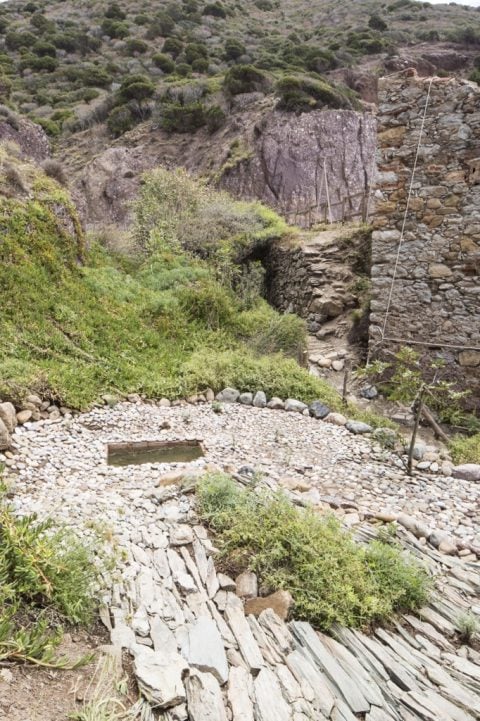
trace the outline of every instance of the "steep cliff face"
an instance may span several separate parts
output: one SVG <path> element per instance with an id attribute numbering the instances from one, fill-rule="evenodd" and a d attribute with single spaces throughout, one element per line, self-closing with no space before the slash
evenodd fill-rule
<path id="1" fill-rule="evenodd" d="M 38 163 L 46 159 L 50 156 L 50 145 L 47 136 L 41 127 L 25 118 L 19 116 L 15 113 L 4 106 L 0 106 L 0 143 L 13 143 L 18 147 L 23 158 L 32 160 Z"/>
<path id="2" fill-rule="evenodd" d="M 136 193 L 143 171 L 159 165 L 170 167 L 182 166 L 228 190 L 236 197 L 261 200 L 274 208 L 291 222 L 306 227 L 320 221 L 361 220 L 366 217 L 376 144 L 375 118 L 371 114 L 351 111 L 315 111 L 298 115 L 274 111 L 261 100 L 248 105 L 247 109 L 232 115 L 225 127 L 213 134 L 201 130 L 191 136 L 168 134 L 147 124 L 122 138 L 122 142 L 104 150 L 87 163 L 76 185 L 83 198 L 83 214 L 87 225 L 94 226 L 107 223 L 129 225 L 129 203 Z"/>

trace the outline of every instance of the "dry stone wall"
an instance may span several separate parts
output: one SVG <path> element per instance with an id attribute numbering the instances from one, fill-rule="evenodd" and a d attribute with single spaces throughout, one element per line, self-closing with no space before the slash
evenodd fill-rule
<path id="1" fill-rule="evenodd" d="M 406 343 L 418 342 L 422 352 L 445 358 L 452 375 L 472 390 L 477 402 L 480 394 L 480 88 L 473 83 L 452 78 L 419 78 L 411 71 L 404 75 L 381 80 L 379 88 L 378 142 L 378 168 L 375 198 L 374 232 L 372 238 L 372 288 L 370 346 L 375 353 Z M 417 167 L 412 181 L 412 174 L 418 149 Z M 411 195 L 405 217 L 410 184 Z M 398 266 L 394 272 L 399 245 Z"/>

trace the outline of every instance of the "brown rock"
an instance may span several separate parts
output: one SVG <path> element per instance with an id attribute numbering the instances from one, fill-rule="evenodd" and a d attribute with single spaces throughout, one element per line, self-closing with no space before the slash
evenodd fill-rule
<path id="1" fill-rule="evenodd" d="M 439 263 L 429 264 L 429 275 L 433 278 L 444 278 L 448 277 L 452 275 L 451 269 L 447 266 Z"/>
<path id="2" fill-rule="evenodd" d="M 467 350 L 459 353 L 459 362 L 461 366 L 472 367 L 476 367 L 480 365 L 480 352 L 472 350 Z"/>
<path id="3" fill-rule="evenodd" d="M 31 419 L 33 414 L 32 410 L 26 409 L 28 410 L 23 410 L 17 413 L 16 417 L 17 417 L 18 424 L 22 425 L 23 424 L 27 422 Z"/>
<path id="4" fill-rule="evenodd" d="M 245 604 L 245 614 L 250 615 L 259 616 L 265 609 L 271 609 L 283 620 L 287 619 L 290 609 L 293 603 L 293 599 L 289 591 L 279 590 L 265 597 L 258 597 L 247 600 Z"/>

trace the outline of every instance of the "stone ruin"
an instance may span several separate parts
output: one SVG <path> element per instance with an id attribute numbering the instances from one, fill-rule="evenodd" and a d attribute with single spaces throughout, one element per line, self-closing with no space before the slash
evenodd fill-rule
<path id="1" fill-rule="evenodd" d="M 372 292 L 370 326 L 370 348 L 374 355 L 408 344 L 416 344 L 423 355 L 443 358 L 448 365 L 450 376 L 472 391 L 471 400 L 478 405 L 480 393 L 480 88 L 474 83 L 453 78 L 418 78 L 414 72 L 381 80 L 379 86 L 378 141 L 378 162 L 372 242 Z M 413 181 L 411 174 L 418 156 Z"/>

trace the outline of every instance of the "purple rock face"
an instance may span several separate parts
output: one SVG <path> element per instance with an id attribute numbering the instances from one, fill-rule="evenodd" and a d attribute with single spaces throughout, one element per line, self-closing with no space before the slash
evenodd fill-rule
<path id="1" fill-rule="evenodd" d="M 369 190 L 375 163 L 376 135 L 376 121 L 372 115 L 353 111 L 327 110 L 296 115 L 278 112 L 271 113 L 256 125 L 254 132 L 254 151 L 249 158 L 230 170 L 223 177 L 221 185 L 237 196 L 260 199 L 272 206 L 291 222 L 307 227 L 320 221 L 362 220 L 366 216 Z"/>

